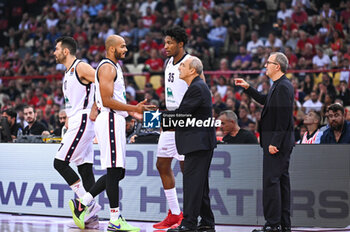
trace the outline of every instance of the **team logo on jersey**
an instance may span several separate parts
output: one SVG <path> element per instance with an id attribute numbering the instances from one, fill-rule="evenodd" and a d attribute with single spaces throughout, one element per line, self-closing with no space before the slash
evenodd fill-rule
<path id="1" fill-rule="evenodd" d="M 68 98 L 66 97 L 64 98 L 65 102 L 65 108 L 68 109 L 73 107 L 71 106 Z"/>
<path id="2" fill-rule="evenodd" d="M 75 71 L 74 67 L 73 67 L 70 72 L 70 75 L 73 75 L 74 73 L 74 69 Z"/>
<path id="3" fill-rule="evenodd" d="M 160 128 L 161 116 L 161 114 L 158 109 L 157 111 L 144 111 L 143 116 L 143 127 L 146 128 Z"/>
<path id="4" fill-rule="evenodd" d="M 167 94 L 167 97 L 170 98 L 174 98 L 173 92 L 171 88 L 167 87 L 167 92 L 166 90 Z"/>

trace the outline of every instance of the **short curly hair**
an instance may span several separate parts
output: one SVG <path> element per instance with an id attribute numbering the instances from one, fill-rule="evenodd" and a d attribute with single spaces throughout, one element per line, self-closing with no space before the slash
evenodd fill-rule
<path id="1" fill-rule="evenodd" d="M 164 36 L 169 36 L 173 38 L 178 43 L 183 42 L 184 47 L 188 40 L 188 37 L 186 32 L 184 28 L 177 26 L 174 27 L 166 30 L 165 29 L 164 34 L 163 32 Z"/>

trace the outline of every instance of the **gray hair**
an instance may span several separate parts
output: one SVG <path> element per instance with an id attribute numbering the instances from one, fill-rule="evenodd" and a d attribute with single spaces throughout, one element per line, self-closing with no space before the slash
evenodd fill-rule
<path id="1" fill-rule="evenodd" d="M 222 111 L 220 114 L 220 116 L 223 115 L 225 115 L 227 119 L 232 120 L 235 122 L 237 122 L 238 118 L 236 114 L 231 110 L 224 110 L 226 111 Z"/>
<path id="2" fill-rule="evenodd" d="M 197 74 L 199 75 L 201 74 L 203 70 L 203 66 L 202 63 L 199 58 L 195 56 L 191 56 L 192 59 L 189 65 L 189 68 L 193 68 L 195 69 Z"/>
<path id="3" fill-rule="evenodd" d="M 286 73 L 288 67 L 288 63 L 289 63 L 288 59 L 285 54 L 284 54 L 280 52 L 274 52 L 269 55 L 276 55 L 275 61 L 279 64 L 282 72 L 285 73 Z"/>

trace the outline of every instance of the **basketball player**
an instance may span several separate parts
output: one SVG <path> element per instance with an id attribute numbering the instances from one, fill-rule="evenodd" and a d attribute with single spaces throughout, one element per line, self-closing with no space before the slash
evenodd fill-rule
<path id="1" fill-rule="evenodd" d="M 92 167 L 93 161 L 93 140 L 95 136 L 94 129 L 94 123 L 88 118 L 93 104 L 93 86 L 95 71 L 90 65 L 76 58 L 77 43 L 72 37 L 64 36 L 56 39 L 56 46 L 54 54 L 57 62 L 65 65 L 66 71 L 63 80 L 63 90 L 65 102 L 65 109 L 67 116 L 67 121 L 68 129 L 66 133 L 63 137 L 62 141 L 54 160 L 54 167 L 65 180 L 78 197 L 83 197 L 86 192 L 94 185 L 95 181 Z M 94 200 L 89 207 L 89 213 L 85 220 L 88 228 L 98 228 L 98 219 L 95 215 L 101 208 Z M 69 165 L 71 162 L 76 164 L 80 175 L 82 179 L 82 184 L 78 175 Z"/>
<path id="2" fill-rule="evenodd" d="M 175 142 L 175 131 L 162 131 L 159 138 L 157 153 L 157 161 L 156 165 L 160 175 L 162 182 L 165 194 L 169 207 L 168 216 L 162 221 L 153 225 L 154 228 L 159 229 L 164 229 L 180 225 L 183 218 L 183 215 L 180 209 L 175 186 L 175 179 L 174 174 L 171 168 L 172 159 L 174 158 L 180 161 L 180 166 L 183 173 L 184 157 L 183 155 L 178 154 Z M 165 82 L 165 101 L 167 110 L 172 111 L 178 108 L 188 87 L 185 81 L 181 80 L 179 77 L 179 64 L 190 57 L 186 52 L 184 48 L 187 41 L 188 40 L 187 35 L 184 29 L 180 27 L 175 27 L 165 31 L 164 47 L 166 54 L 169 58 L 166 64 L 164 80 Z M 203 72 L 200 78 L 204 78 Z"/>
<path id="3" fill-rule="evenodd" d="M 124 59 L 127 51 L 126 43 L 122 37 L 117 35 L 110 35 L 105 42 L 106 52 L 106 56 L 97 67 L 95 79 L 96 91 L 96 105 L 101 113 L 97 117 L 95 125 L 95 131 L 98 141 L 101 157 L 101 169 L 107 169 L 107 174 L 101 177 L 91 189 L 89 192 L 79 199 L 70 200 L 70 205 L 75 223 L 82 229 L 85 227 L 84 222 L 84 218 L 87 211 L 87 206 L 92 202 L 93 198 L 106 189 L 107 194 L 110 206 L 110 219 L 107 230 L 110 231 L 139 231 L 140 229 L 129 225 L 121 215 L 119 209 L 119 182 L 125 177 L 125 152 L 126 140 L 125 125 L 126 127 L 125 117 L 134 112 L 141 113 L 145 110 L 153 110 L 155 106 L 144 106 L 145 100 L 135 106 L 126 104 L 126 97 L 124 80 L 122 70 L 117 60 Z"/>

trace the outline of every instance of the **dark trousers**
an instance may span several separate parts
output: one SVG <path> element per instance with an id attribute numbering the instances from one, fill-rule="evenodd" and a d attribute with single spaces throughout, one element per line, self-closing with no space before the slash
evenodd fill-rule
<path id="1" fill-rule="evenodd" d="M 291 226 L 290 213 L 290 185 L 289 168 L 290 156 L 292 149 L 288 152 L 279 152 L 273 155 L 265 152 L 263 159 L 263 203 L 264 215 L 267 225 L 276 226 L 274 225 Z"/>
<path id="2" fill-rule="evenodd" d="M 191 153 L 185 154 L 184 168 L 183 181 L 184 209 L 183 214 L 184 214 L 184 218 L 181 224 L 187 227 L 193 229 L 197 229 L 198 217 L 199 215 L 201 218 L 201 223 L 204 225 L 215 225 L 214 216 L 210 206 L 208 174 L 213 154 L 213 150 L 204 150 L 202 151 L 196 151 Z"/>

